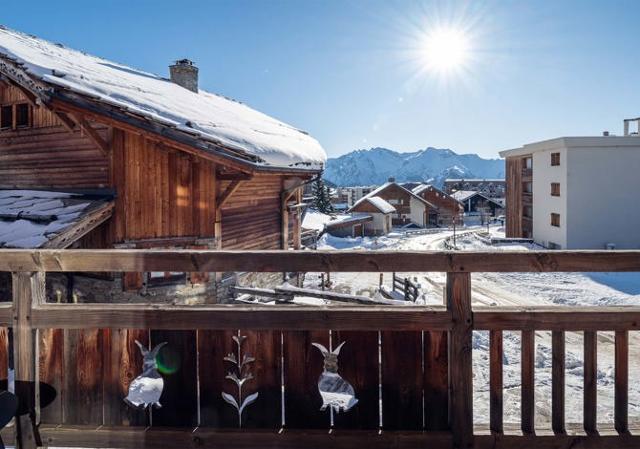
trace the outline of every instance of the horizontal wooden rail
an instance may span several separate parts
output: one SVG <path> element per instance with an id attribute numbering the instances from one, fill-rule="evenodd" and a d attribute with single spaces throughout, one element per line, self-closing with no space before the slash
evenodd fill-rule
<path id="1" fill-rule="evenodd" d="M 0 303 L 0 327 L 8 327 L 12 325 L 13 321 L 13 307 L 12 303 Z"/>
<path id="2" fill-rule="evenodd" d="M 307 330 L 425 330 L 445 331 L 452 328 L 451 314 L 443 307 L 333 307 L 295 308 L 295 306 L 271 306 L 251 307 L 231 305 L 209 306 L 170 306 L 82 304 L 40 305 L 33 308 L 31 323 L 34 328 L 64 328 L 68 329 L 99 328 L 139 328 L 181 330 L 198 329 Z"/>
<path id="3" fill-rule="evenodd" d="M 581 307 L 559 306 L 522 308 L 518 307 L 491 307 L 482 306 L 473 308 L 474 316 L 474 330 L 538 330 L 561 331 L 603 331 L 626 330 L 640 330 L 640 307 L 634 306 L 599 307 Z"/>
<path id="4" fill-rule="evenodd" d="M 616 272 L 640 271 L 640 251 L 526 251 L 502 252 L 387 251 L 231 251 L 197 250 L 3 250 L 0 260 L 0 271 L 106 272 L 119 271 L 133 272 L 156 271 L 216 272 L 221 271 L 269 272 L 463 272 Z"/>

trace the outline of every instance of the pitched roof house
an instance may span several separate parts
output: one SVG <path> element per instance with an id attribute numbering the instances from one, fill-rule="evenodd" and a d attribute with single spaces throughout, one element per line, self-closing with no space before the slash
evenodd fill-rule
<path id="1" fill-rule="evenodd" d="M 419 184 L 412 189 L 412 192 L 434 205 L 438 208 L 437 224 L 442 226 L 450 225 L 456 217 L 463 213 L 464 210 L 462 205 L 454 198 L 450 195 L 430 184 Z"/>
<path id="2" fill-rule="evenodd" d="M 437 224 L 438 207 L 399 184 L 391 177 L 388 182 L 382 185 L 362 198 L 379 197 L 383 199 L 395 208 L 392 220 L 394 225 L 403 225 L 412 224 L 421 227 L 426 227 Z"/>
<path id="3" fill-rule="evenodd" d="M 275 249 L 299 246 L 301 187 L 319 174 L 327 156 L 319 143 L 305 132 L 223 96 L 212 94 L 198 88 L 197 69 L 190 61 L 180 60 L 170 67 L 170 79 L 128 67 L 25 34 L 0 27 L 0 190 L 0 214 L 10 205 L 11 211 L 0 216 L 0 247 L 44 246 L 102 248 L 121 246 L 134 248 L 205 247 L 232 249 Z M 61 192 L 57 209 L 39 205 L 33 198 L 48 195 L 37 191 Z M 75 228 L 63 240 L 46 228 L 53 225 L 58 233 L 64 232 L 63 223 Z M 18 222 L 30 224 L 29 235 L 12 233 Z M 39 219 L 40 215 L 57 216 L 45 227 Z M 70 207 L 75 217 L 57 223 Z M 99 207 L 102 213 L 98 219 L 86 219 Z M 86 206 L 73 209 L 75 202 Z"/>
<path id="4" fill-rule="evenodd" d="M 354 215 L 371 216 L 373 220 L 364 224 L 363 235 L 384 235 L 391 231 L 392 227 L 392 215 L 397 209 L 382 198 L 378 196 L 367 195 L 355 203 L 348 211 Z"/>

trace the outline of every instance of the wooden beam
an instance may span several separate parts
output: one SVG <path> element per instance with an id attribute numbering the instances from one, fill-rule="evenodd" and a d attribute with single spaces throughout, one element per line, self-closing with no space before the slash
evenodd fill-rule
<path id="1" fill-rule="evenodd" d="M 524 434 L 533 434 L 535 431 L 535 332 L 530 330 L 526 330 L 521 332 L 521 429 Z"/>
<path id="2" fill-rule="evenodd" d="M 103 153 L 107 157 L 110 153 L 110 146 L 108 142 L 89 124 L 84 116 L 76 114 L 77 115 L 73 115 L 74 119 L 79 125 L 81 128 Z"/>
<path id="3" fill-rule="evenodd" d="M 562 331 L 553 331 L 552 334 L 552 428 L 555 433 L 565 433 L 565 333 Z"/>
<path id="4" fill-rule="evenodd" d="M 623 434 L 628 432 L 628 391 L 629 369 L 628 331 L 616 331 L 615 336 L 615 368 L 614 409 L 614 418 L 615 428 L 618 432 Z"/>
<path id="5" fill-rule="evenodd" d="M 593 331 L 586 331 L 584 334 L 584 372 L 583 417 L 585 433 L 597 433 L 597 333 Z"/>
<path id="6" fill-rule="evenodd" d="M 93 230 L 106 221 L 112 216 L 115 206 L 113 202 L 109 202 L 89 213 L 76 223 L 47 242 L 44 247 L 47 248 L 66 248 Z"/>
<path id="7" fill-rule="evenodd" d="M 7 84 L 19 90 L 26 98 L 29 103 L 34 107 L 38 107 L 40 106 L 38 97 L 30 91 L 23 86 L 17 83 L 10 78 L 5 76 L 0 75 L 0 79 Z"/>
<path id="8" fill-rule="evenodd" d="M 222 193 L 217 197 L 216 202 L 216 208 L 221 209 L 226 202 L 231 196 L 240 186 L 242 182 L 241 180 L 235 180 L 230 182 L 230 183 Z"/>
<path id="9" fill-rule="evenodd" d="M 503 336 L 502 331 L 490 331 L 490 423 L 490 428 L 492 432 L 503 433 Z"/>
<path id="10" fill-rule="evenodd" d="M 453 327 L 449 334 L 448 348 L 450 425 L 453 436 L 453 448 L 460 449 L 465 449 L 473 447 L 473 390 L 471 381 L 473 377 L 472 368 L 472 339 L 473 319 L 471 305 L 471 278 L 470 273 L 447 273 L 446 298 L 447 309 L 452 315 Z"/>
<path id="11" fill-rule="evenodd" d="M 142 250 L 37 250 L 3 249 L 0 259 L 0 271 L 103 271 L 183 271 L 304 272 L 458 272 L 466 270 L 470 272 L 494 272 L 617 271 L 621 272 L 640 271 L 640 251 L 610 251 L 504 252 L 408 251 L 288 251 L 274 250 L 252 251 L 184 250 L 159 250 L 151 252 Z M 481 316 L 474 319 L 478 329 L 521 329 L 529 325 L 549 325 L 548 330 L 553 330 L 555 320 L 564 320 L 569 327 L 569 315 L 592 309 L 553 307 L 554 314 L 541 315 L 540 309 L 514 308 L 512 315 L 492 314 L 492 311 L 505 310 L 500 308 L 478 309 Z M 609 320 L 601 321 L 606 329 L 615 329 L 620 327 Z M 629 329 L 639 329 L 639 322 L 631 325 Z M 638 309 L 622 308 L 633 314 Z M 597 308 L 605 313 L 605 319 L 608 308 Z M 541 318 L 550 318 L 545 324 Z"/>
<path id="12" fill-rule="evenodd" d="M 244 172 L 236 173 L 223 172 L 216 175 L 217 180 L 228 181 L 232 181 L 251 180 L 254 176 L 250 173 L 246 173 Z"/>
<path id="13" fill-rule="evenodd" d="M 31 321 L 34 328 L 52 328 L 76 329 L 89 328 L 119 328 L 182 329 L 234 329 L 243 328 L 261 330 L 383 330 L 430 330 L 443 331 L 451 328 L 451 315 L 441 307 L 389 306 L 347 306 L 336 308 L 318 306 L 312 309 L 283 306 L 256 307 L 246 306 L 194 306 L 107 304 L 47 304 L 33 308 Z"/>
<path id="14" fill-rule="evenodd" d="M 640 308 L 632 306 L 600 307 L 586 307 L 558 306 L 527 308 L 509 307 L 482 307 L 474 307 L 474 329 L 479 330 L 539 330 L 562 331 L 591 331 L 640 330 Z"/>
<path id="15" fill-rule="evenodd" d="M 63 125 L 68 131 L 73 132 L 75 131 L 76 123 L 64 112 L 55 109 L 51 109 L 51 112 L 61 121 Z"/>

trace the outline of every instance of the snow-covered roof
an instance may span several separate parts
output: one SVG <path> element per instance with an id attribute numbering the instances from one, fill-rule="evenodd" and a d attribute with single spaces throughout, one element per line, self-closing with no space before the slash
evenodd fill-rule
<path id="1" fill-rule="evenodd" d="M 390 213 L 395 212 L 396 208 L 382 198 L 378 196 L 372 196 L 369 194 L 359 200 L 352 206 L 350 210 L 352 210 L 364 202 L 368 202 L 381 212 L 381 213 L 386 214 Z"/>
<path id="2" fill-rule="evenodd" d="M 371 221 L 374 219 L 371 215 L 364 213 L 354 213 L 356 214 L 346 215 L 341 217 L 335 220 L 329 221 L 326 225 L 327 228 L 338 227 L 353 223 L 357 223 L 362 222 Z"/>
<path id="3" fill-rule="evenodd" d="M 32 77 L 56 89 L 65 90 L 120 108 L 129 112 L 199 137 L 233 151 L 259 158 L 258 164 L 273 166 L 319 169 L 326 160 L 326 154 L 319 142 L 305 132 L 255 110 L 239 102 L 201 90 L 195 93 L 159 76 L 100 58 L 0 26 L 0 57 L 17 62 Z"/>
<path id="4" fill-rule="evenodd" d="M 458 190 L 460 191 L 453 192 L 450 196 L 460 202 L 464 202 L 477 195 L 483 198 L 496 204 L 501 207 L 504 206 L 499 202 L 494 199 L 488 197 L 480 192 L 476 191 L 472 191 Z"/>
<path id="5" fill-rule="evenodd" d="M 73 226 L 81 222 L 86 215 L 90 213 L 100 211 L 112 204 L 109 199 L 92 197 L 76 194 L 60 192 L 21 190 L 0 190 L 0 248 L 32 248 L 55 247 L 56 238 L 62 235 Z M 90 226 L 94 227 L 104 222 L 95 220 Z M 73 243 L 74 239 L 63 242 L 65 247 Z M 103 219 L 109 218 L 111 211 L 107 210 Z M 78 233 L 77 238 L 85 234 Z"/>
<path id="6" fill-rule="evenodd" d="M 418 195 L 430 187 L 431 187 L 431 184 L 421 184 L 412 189 L 412 193 Z"/>
<path id="7" fill-rule="evenodd" d="M 437 210 L 437 206 L 434 205 L 410 190 L 395 182 L 390 181 L 383 184 L 363 197 L 360 201 L 363 199 L 368 198 L 374 197 L 379 195 L 379 193 L 391 186 L 396 186 L 401 189 L 404 190 L 411 196 L 432 208 Z M 354 205 L 354 206 L 359 203 L 355 203 Z"/>

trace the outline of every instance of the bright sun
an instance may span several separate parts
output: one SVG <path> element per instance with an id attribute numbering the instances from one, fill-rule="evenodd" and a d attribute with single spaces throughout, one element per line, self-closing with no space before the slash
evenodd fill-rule
<path id="1" fill-rule="evenodd" d="M 462 68 L 468 60 L 470 52 L 468 38 L 464 32 L 455 28 L 437 28 L 426 34 L 424 39 L 422 55 L 424 63 L 427 69 L 440 72 L 448 72 Z"/>

